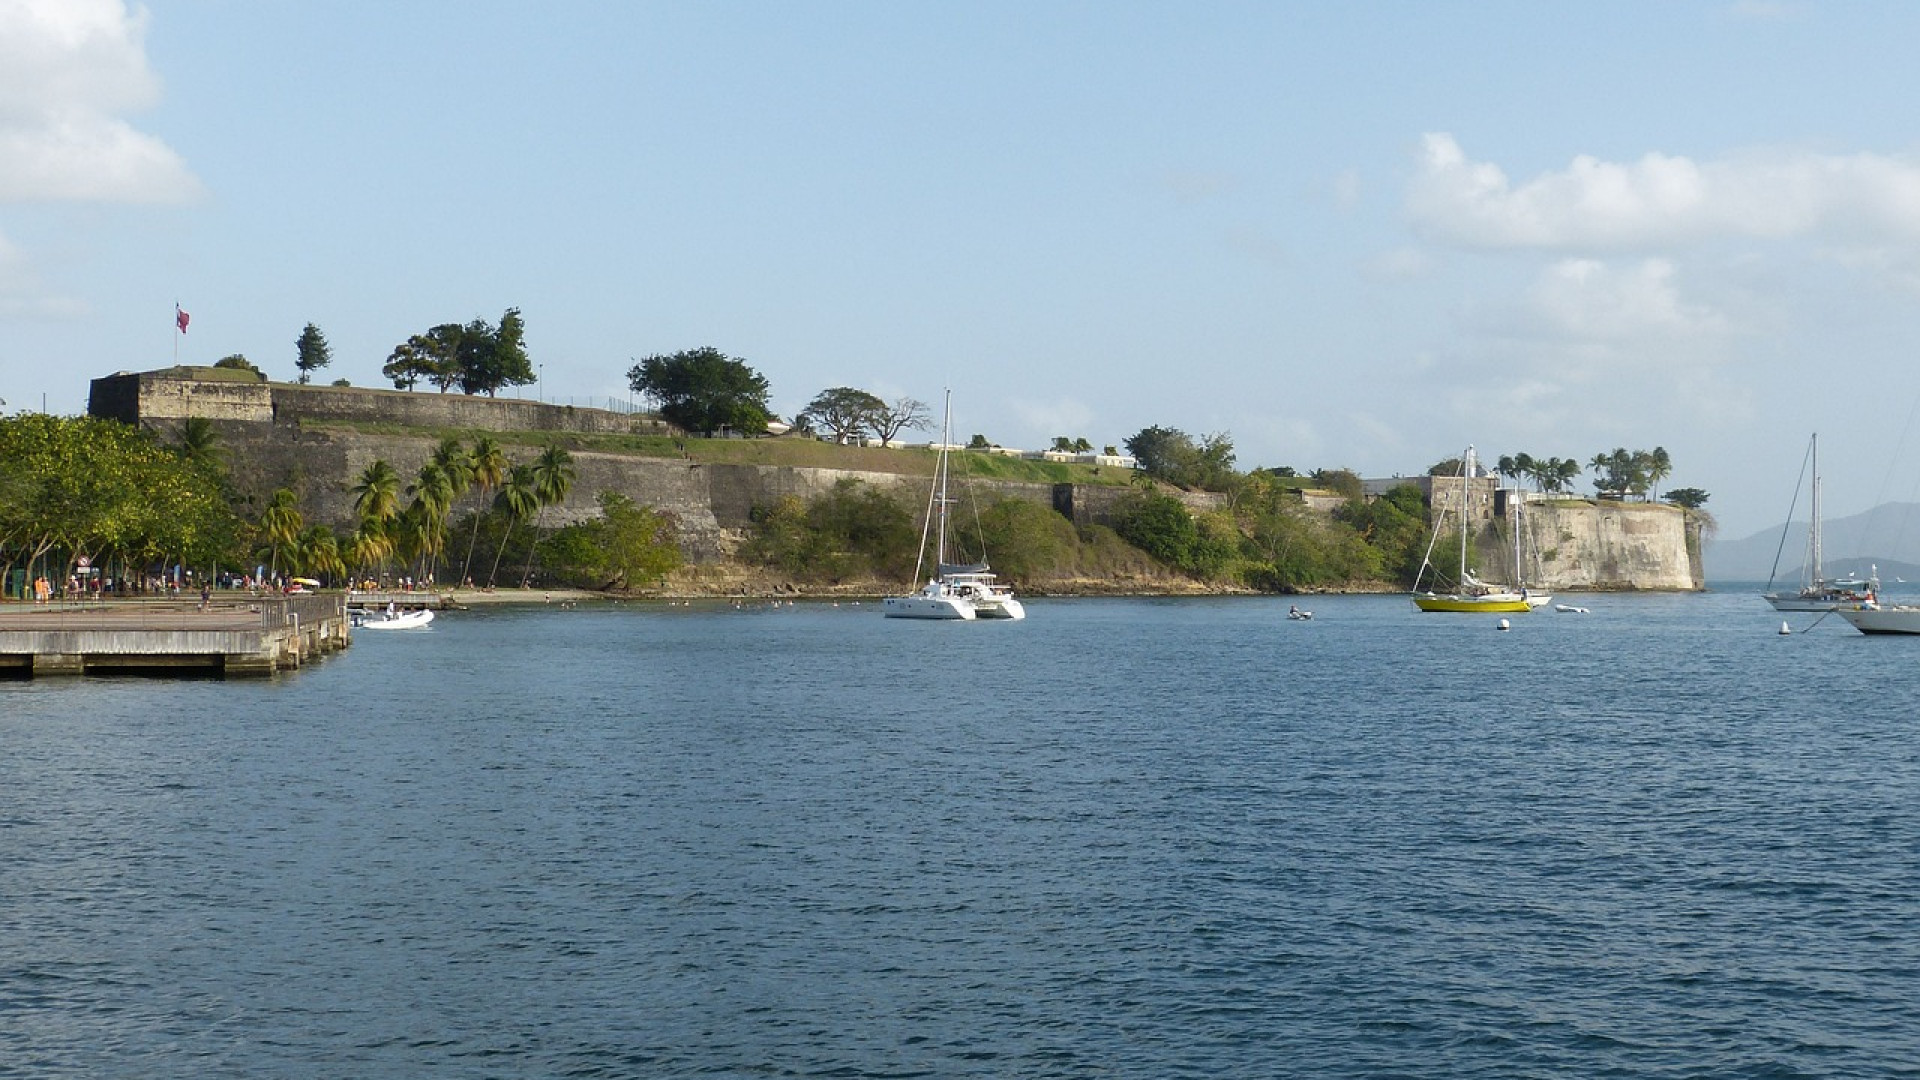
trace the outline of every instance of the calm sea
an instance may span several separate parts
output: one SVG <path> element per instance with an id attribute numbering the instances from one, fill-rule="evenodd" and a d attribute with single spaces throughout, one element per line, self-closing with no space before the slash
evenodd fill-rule
<path id="1" fill-rule="evenodd" d="M 1740 589 L 1704 595 L 1581 597 L 1590 613 L 1487 617 L 1418 614 L 1404 598 L 1313 598 L 1311 623 L 1286 620 L 1287 600 L 1035 600 L 1021 625 L 884 621 L 874 605 L 526 608 L 447 614 L 427 633 L 359 634 L 349 651 L 268 682 L 97 680 L 0 685 L 0 1077 L 1872 1077 L 1920 1075 L 1920 639 L 1867 639 L 1835 619 L 1780 616 Z"/>

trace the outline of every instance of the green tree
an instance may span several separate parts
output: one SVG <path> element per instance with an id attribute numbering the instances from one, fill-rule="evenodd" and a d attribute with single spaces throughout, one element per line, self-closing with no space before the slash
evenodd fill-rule
<path id="1" fill-rule="evenodd" d="M 382 370 L 398 389 L 412 390 L 419 381 L 429 382 L 445 393 L 458 379 L 459 347 L 466 329 L 458 324 L 442 324 L 423 334 L 415 334 L 394 349 Z"/>
<path id="2" fill-rule="evenodd" d="M 444 552 L 448 518 L 453 500 L 462 483 L 435 456 L 423 464 L 414 483 L 407 489 L 412 501 L 402 515 L 402 537 L 412 557 L 418 561 L 420 579 L 430 582 L 434 580 L 438 557 Z M 440 451 L 448 449 L 443 441 Z"/>
<path id="3" fill-rule="evenodd" d="M 661 416 L 685 430 L 708 435 L 727 430 L 748 434 L 763 433 L 772 415 L 768 405 L 769 383 L 742 360 L 731 358 L 710 346 L 668 355 L 654 355 L 634 365 L 627 374 L 631 389 L 658 403 Z"/>
<path id="4" fill-rule="evenodd" d="M 563 528 L 541 549 L 550 566 L 586 585 L 610 588 L 655 581 L 681 566 L 682 559 L 671 518 L 653 508 L 641 506 L 618 492 L 604 491 L 597 496 L 601 517 Z"/>
<path id="5" fill-rule="evenodd" d="M 1197 442 L 1181 431 L 1156 425 L 1143 430 L 1124 442 L 1126 449 L 1136 460 L 1136 467 L 1147 476 L 1184 488 L 1221 492 L 1232 490 L 1239 479 L 1234 467 L 1235 454 L 1230 434 L 1221 433 L 1210 434 Z"/>
<path id="6" fill-rule="evenodd" d="M 469 454 L 469 488 L 478 492 L 481 504 L 473 516 L 474 520 L 468 548 L 461 572 L 461 584 L 470 581 L 471 564 L 484 510 L 492 492 L 501 485 L 511 465 L 501 447 L 491 436 L 478 436 Z"/>
<path id="7" fill-rule="evenodd" d="M 398 515 L 401 485 L 400 477 L 392 465 L 383 459 L 376 459 L 364 469 L 352 489 L 355 513 L 361 521 L 373 523 L 377 527 L 383 529 Z"/>
<path id="8" fill-rule="evenodd" d="M 1697 510 L 1703 507 L 1710 497 L 1708 492 L 1695 487 L 1673 489 L 1668 492 L 1666 498 L 1667 502 L 1692 510 Z"/>
<path id="9" fill-rule="evenodd" d="M 902 580 L 912 571 L 919 535 L 912 512 L 888 494 L 851 478 L 843 478 L 826 492 L 806 503 L 790 495 L 770 507 L 755 510 L 753 530 L 743 550 L 747 557 L 776 568 L 797 579 L 833 583 L 875 577 Z"/>
<path id="10" fill-rule="evenodd" d="M 537 379 L 524 343 L 525 326 L 519 308 L 509 308 L 503 315 L 497 328 L 477 319 L 466 325 L 457 354 L 457 380 L 463 392 L 470 395 L 483 393 L 492 397 L 502 388 L 532 384 Z"/>
<path id="11" fill-rule="evenodd" d="M 1657 446 L 1646 457 L 1645 471 L 1649 482 L 1651 498 L 1658 499 L 1659 484 L 1672 473 L 1672 463 L 1668 453 L 1663 447 Z"/>
<path id="12" fill-rule="evenodd" d="M 297 355 L 295 364 L 299 371 L 298 383 L 308 384 L 314 372 L 329 365 L 332 359 L 330 348 L 325 337 L 316 325 L 308 322 L 296 342 Z"/>
<path id="13" fill-rule="evenodd" d="M 149 432 L 109 420 L 23 414 L 0 420 L 0 567 L 34 562 L 58 553 L 70 568 L 78 555 L 87 555 L 98 566 L 106 566 L 109 555 L 139 560 L 164 558 L 202 565 L 230 556 L 236 557 L 241 524 L 232 512 L 219 471 L 177 449 L 160 445 Z"/>
<path id="14" fill-rule="evenodd" d="M 177 448 L 183 459 L 204 469 L 217 473 L 223 464 L 218 432 L 212 421 L 204 417 L 195 416 L 184 419 L 180 426 Z"/>
<path id="15" fill-rule="evenodd" d="M 496 585 L 499 565 L 511 539 L 514 527 L 532 518 L 539 510 L 541 506 L 532 467 L 522 464 L 511 467 L 494 500 L 495 509 L 507 518 L 507 526 L 495 554 L 494 562 L 489 575 L 488 588 Z"/>
<path id="16" fill-rule="evenodd" d="M 875 416 L 886 407 L 883 400 L 869 392 L 847 387 L 835 387 L 821 392 L 804 408 L 803 413 L 812 423 L 824 427 L 836 442 L 847 443 L 861 431 L 873 425 Z"/>
<path id="17" fill-rule="evenodd" d="M 538 505 L 535 528 L 536 541 L 548 506 L 562 504 L 567 497 L 576 478 L 576 471 L 571 455 L 557 444 L 548 444 L 530 467 L 533 489 Z M 521 582 L 523 589 L 530 583 L 536 545 L 529 549 L 528 561 Z"/>
<path id="18" fill-rule="evenodd" d="M 1234 554 L 1231 541 L 1216 529 L 1203 529 L 1183 503 L 1173 496 L 1154 492 L 1135 492 L 1121 501 L 1114 509 L 1115 529 L 1123 539 L 1166 565 L 1199 576 L 1208 576 L 1218 572 Z"/>
<path id="19" fill-rule="evenodd" d="M 283 550 L 295 544 L 304 527 L 303 517 L 297 508 L 294 491 L 286 488 L 280 488 L 271 493 L 260 522 L 263 535 L 269 546 L 270 555 L 269 562 L 272 573 L 277 577 L 280 569 L 280 557 Z"/>

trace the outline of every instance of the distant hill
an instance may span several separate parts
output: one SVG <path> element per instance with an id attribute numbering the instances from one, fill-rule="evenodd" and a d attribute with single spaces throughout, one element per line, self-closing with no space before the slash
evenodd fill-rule
<path id="1" fill-rule="evenodd" d="M 1883 582 L 1891 586 L 1899 576 L 1920 584 L 1920 503 L 1886 503 L 1862 513 L 1843 518 L 1825 520 L 1822 528 L 1823 566 L 1827 576 L 1867 572 L 1869 565 L 1877 565 Z M 1708 543 L 1703 556 L 1708 581 L 1766 581 L 1779 555 L 1775 583 L 1798 583 L 1806 551 L 1808 522 L 1798 520 L 1783 527 L 1777 526 L 1738 540 L 1716 539 Z"/>

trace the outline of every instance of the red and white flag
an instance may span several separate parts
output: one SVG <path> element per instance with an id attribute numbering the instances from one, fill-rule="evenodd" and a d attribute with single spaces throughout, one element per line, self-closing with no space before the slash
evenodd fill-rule
<path id="1" fill-rule="evenodd" d="M 183 334 L 187 332 L 190 319 L 190 315 L 176 304 L 176 323 L 178 331 Z"/>

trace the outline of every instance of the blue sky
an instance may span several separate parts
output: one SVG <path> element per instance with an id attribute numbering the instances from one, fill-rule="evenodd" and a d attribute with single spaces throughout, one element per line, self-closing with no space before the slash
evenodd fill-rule
<path id="1" fill-rule="evenodd" d="M 1677 466 L 1667 485 L 1704 487 L 1729 539 L 1783 519 L 1810 432 L 1820 430 L 1829 516 L 1916 497 L 1911 418 L 1920 399 L 1920 152 L 1911 103 L 1920 97 L 1920 6 L 1901 3 L 892 3 L 289 3 L 0 0 L 0 395 L 7 407 L 83 412 L 90 377 L 240 354 L 289 379 L 301 327 L 318 323 L 336 355 L 325 376 L 373 386 L 392 347 L 431 325 L 522 310 L 543 397 L 583 404 L 621 396 L 633 358 L 712 344 L 763 373 L 784 416 L 833 385 L 935 401 L 952 386 L 958 433 L 1032 447 L 1060 434 L 1113 445 L 1150 424 L 1233 436 L 1241 466 L 1349 467 L 1371 477 L 1417 471 L 1462 449 L 1569 457 L 1663 445 Z M 183 340 L 171 334 L 175 301 L 193 315 Z"/>

